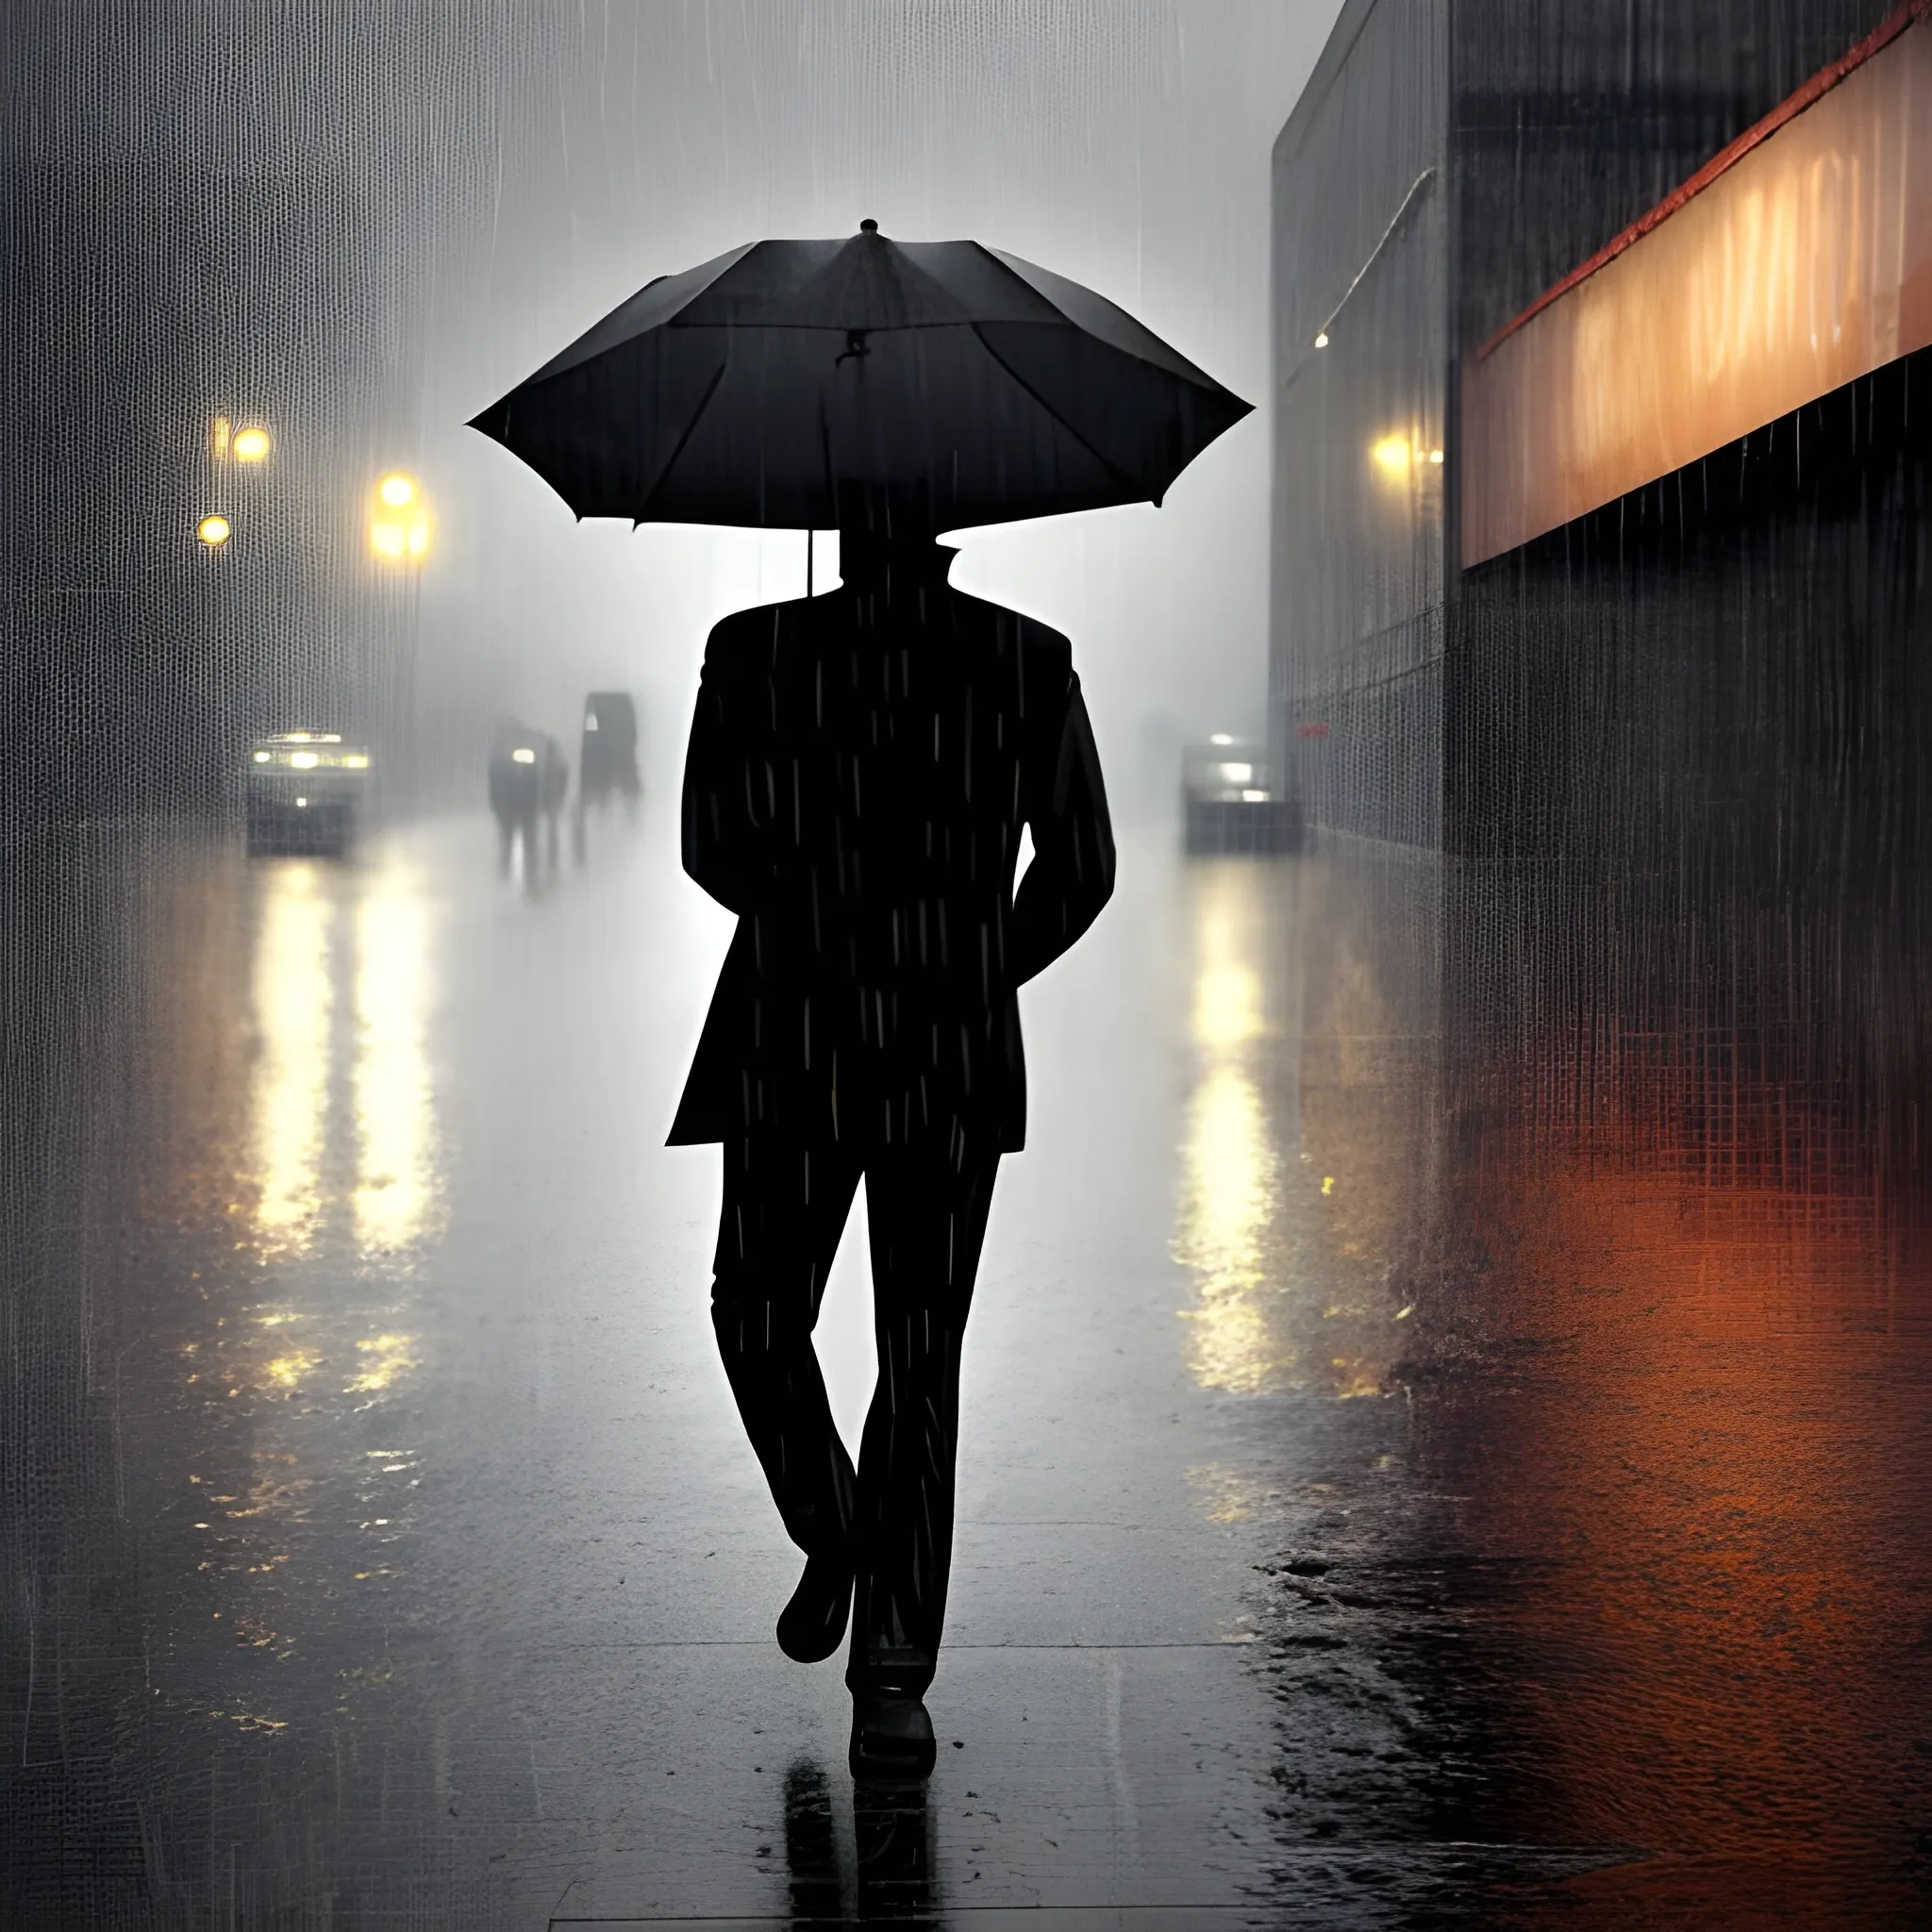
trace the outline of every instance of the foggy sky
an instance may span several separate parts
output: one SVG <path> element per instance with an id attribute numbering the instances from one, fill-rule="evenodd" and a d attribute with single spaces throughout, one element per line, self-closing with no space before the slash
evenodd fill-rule
<path id="1" fill-rule="evenodd" d="M 460 196 L 439 173 L 435 125 L 409 130 L 422 215 L 447 197 L 409 317 L 390 443 L 419 465 L 437 507 L 437 548 L 423 583 L 422 719 L 468 738 L 480 708 L 514 708 L 568 740 L 585 688 L 625 686 L 644 702 L 652 790 L 673 787 L 706 632 L 724 610 L 804 591 L 804 536 L 576 523 L 538 478 L 461 424 L 641 284 L 763 236 L 843 236 L 869 215 L 898 240 L 979 239 L 1085 282 L 1126 308 L 1257 408 L 1184 475 L 1166 502 L 969 537 L 954 580 L 1041 617 L 1072 636 L 1122 815 L 1168 803 L 1182 737 L 1261 730 L 1266 662 L 1268 155 L 1337 11 L 1331 0 L 788 0 L 608 4 L 498 10 L 471 44 L 424 54 L 422 113 L 438 113 L 437 91 L 467 97 L 487 132 Z"/>

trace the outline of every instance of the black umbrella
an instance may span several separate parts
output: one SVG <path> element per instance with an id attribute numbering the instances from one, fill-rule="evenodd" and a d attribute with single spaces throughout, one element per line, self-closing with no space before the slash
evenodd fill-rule
<path id="1" fill-rule="evenodd" d="M 648 285 L 472 423 L 530 464 L 579 516 L 791 528 L 830 527 L 869 495 L 915 500 L 930 528 L 957 527 L 1160 498 L 1191 458 L 1250 408 L 1113 304 L 1077 284 L 975 242 L 897 244 L 868 222 L 848 241 L 763 241 Z"/>

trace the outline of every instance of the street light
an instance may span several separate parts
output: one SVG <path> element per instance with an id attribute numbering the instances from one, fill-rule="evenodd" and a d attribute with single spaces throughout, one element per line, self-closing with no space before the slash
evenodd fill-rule
<path id="1" fill-rule="evenodd" d="M 1384 475 L 1391 478 L 1406 478 L 1409 473 L 1412 458 L 1412 447 L 1407 438 L 1397 434 L 1383 437 L 1372 445 L 1370 455 Z"/>
<path id="2" fill-rule="evenodd" d="M 384 476 L 375 488 L 369 525 L 371 547 L 378 558 L 394 564 L 420 563 L 426 553 L 429 538 L 429 511 L 420 486 L 414 479 L 398 472 Z"/>
<path id="3" fill-rule="evenodd" d="M 1444 464 L 1444 451 L 1440 447 L 1426 447 L 1421 440 L 1395 431 L 1380 437 L 1369 446 L 1369 457 L 1385 480 L 1391 483 L 1409 483 L 1424 467 L 1439 468 Z"/>
<path id="4" fill-rule="evenodd" d="M 233 455 L 237 460 L 245 463 L 259 462 L 267 457 L 271 448 L 271 440 L 267 432 L 259 426 L 248 426 L 234 435 L 231 445 Z"/>
<path id="5" fill-rule="evenodd" d="M 220 514 L 211 514 L 203 518 L 197 527 L 197 535 L 202 542 L 210 549 L 218 549 L 227 541 L 231 535 L 231 527 L 227 520 Z"/>

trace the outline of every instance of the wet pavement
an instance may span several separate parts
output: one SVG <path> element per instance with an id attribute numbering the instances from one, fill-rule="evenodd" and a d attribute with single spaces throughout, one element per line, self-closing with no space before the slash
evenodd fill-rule
<path id="1" fill-rule="evenodd" d="M 854 1796 L 839 1667 L 787 1664 L 770 1632 L 797 1572 L 715 1363 L 707 1302 L 718 1157 L 661 1144 L 729 923 L 682 878 L 661 802 L 634 834 L 596 827 L 588 868 L 506 884 L 481 814 L 391 830 L 350 864 L 245 858 L 233 841 L 102 831 L 15 853 L 8 891 L 35 915 L 8 992 L 9 1066 L 25 1125 L 9 1157 L 8 1701 L 7 1892 L 19 1925 L 519 1927 L 860 1920 L 1055 1926 L 1910 1924 L 1932 1918 L 1932 1557 L 1925 1543 L 1932 1301 L 1917 1204 L 1773 1091 L 1739 1092 L 1722 1138 L 1642 1096 L 1568 1133 L 1442 1034 L 1446 894 L 1440 865 L 1369 857 L 1183 862 L 1164 831 L 1124 841 L 1120 894 L 1090 939 L 1024 996 L 1034 1091 L 1028 1152 L 1004 1164 L 968 1344 L 951 1637 L 931 1698 L 941 1760 L 925 1795 Z M 841 1423 L 855 1435 L 871 1375 L 856 1224 L 820 1330 Z"/>

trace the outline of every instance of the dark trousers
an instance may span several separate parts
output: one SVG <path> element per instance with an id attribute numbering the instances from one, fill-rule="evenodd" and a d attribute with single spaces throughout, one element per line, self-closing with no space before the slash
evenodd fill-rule
<path id="1" fill-rule="evenodd" d="M 971 1158 L 967 1150 L 812 1146 L 772 1133 L 725 1143 L 723 1219 L 714 1267 L 713 1324 L 740 1412 L 791 1540 L 809 1555 L 849 1547 L 857 1574 L 848 1686 L 923 1693 L 934 1674 L 943 1622 L 951 1548 L 961 1344 L 998 1162 L 997 1151 Z M 833 1424 L 812 1336 L 835 1251 L 861 1175 L 866 1181 L 879 1374 L 855 1470 Z"/>

